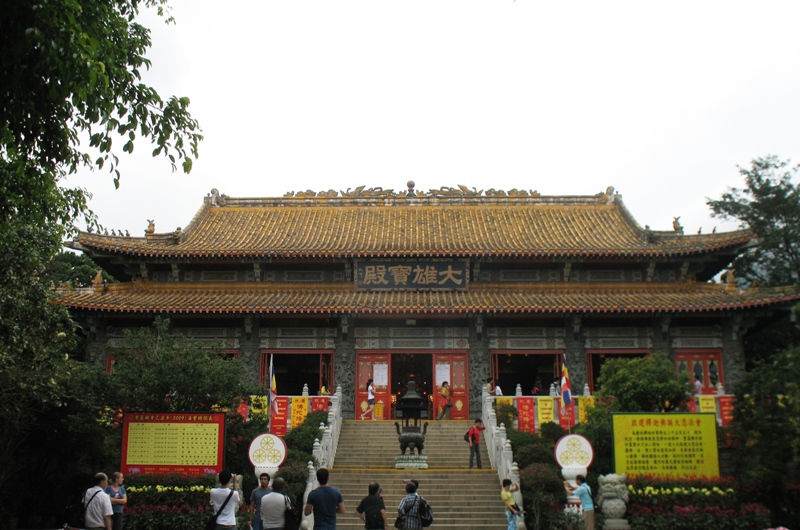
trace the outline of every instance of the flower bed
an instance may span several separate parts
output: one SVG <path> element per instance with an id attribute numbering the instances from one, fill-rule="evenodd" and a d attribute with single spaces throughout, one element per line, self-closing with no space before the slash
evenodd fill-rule
<path id="1" fill-rule="evenodd" d="M 639 476 L 631 478 L 628 488 L 629 500 L 628 518 L 633 530 L 692 530 L 698 528 L 713 528 L 721 530 L 750 530 L 768 528 L 770 521 L 770 512 L 762 505 L 742 502 L 737 493 L 738 484 L 732 478 L 699 479 L 679 479 L 668 477 Z"/>
<path id="2" fill-rule="evenodd" d="M 128 502 L 126 506 L 124 527 L 128 530 L 149 530 L 163 528 L 173 530 L 194 530 L 204 527 L 206 521 L 213 512 L 210 503 L 210 490 L 215 484 L 215 477 L 211 475 L 193 476 L 171 474 L 173 475 L 129 475 L 125 477 L 125 485 L 128 495 Z"/>

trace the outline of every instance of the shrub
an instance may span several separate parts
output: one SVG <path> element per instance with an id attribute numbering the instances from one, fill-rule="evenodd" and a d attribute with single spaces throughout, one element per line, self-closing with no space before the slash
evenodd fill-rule
<path id="1" fill-rule="evenodd" d="M 327 424 L 327 412 L 319 411 L 308 415 L 303 423 L 293 428 L 284 438 L 286 445 L 310 454 L 313 453 L 313 449 L 314 439 L 322 439 L 322 433 L 319 427 L 320 423 Z"/>
<path id="2" fill-rule="evenodd" d="M 534 530 L 555 527 L 555 521 L 563 518 L 563 507 L 566 501 L 566 492 L 561 479 L 554 468 L 543 464 L 531 464 L 520 471 L 520 483 L 524 504 L 523 508 L 527 512 L 526 525 Z"/>
<path id="3" fill-rule="evenodd" d="M 553 447 L 540 437 L 534 435 L 534 441 L 526 445 L 519 449 L 514 449 L 514 459 L 521 470 L 534 463 L 545 464 L 555 467 L 556 463 Z"/>
<path id="4" fill-rule="evenodd" d="M 549 442 L 551 447 L 554 447 L 558 440 L 567 434 L 567 431 L 558 424 L 552 422 L 548 422 L 540 425 L 540 436 L 545 440 Z"/>
<path id="5" fill-rule="evenodd" d="M 520 449 L 528 445 L 536 443 L 542 438 L 538 435 L 511 429 L 506 431 L 507 438 L 511 443 L 515 453 L 517 449 Z"/>
<path id="6" fill-rule="evenodd" d="M 503 403 L 503 404 L 496 404 L 496 420 L 498 427 L 502 422 L 505 426 L 507 431 L 510 431 L 514 429 L 513 425 L 514 425 L 513 421 L 517 414 L 516 408 L 512 405 Z"/>

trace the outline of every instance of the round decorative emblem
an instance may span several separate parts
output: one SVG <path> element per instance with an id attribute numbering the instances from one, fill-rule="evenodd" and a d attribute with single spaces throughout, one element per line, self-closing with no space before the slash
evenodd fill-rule
<path id="1" fill-rule="evenodd" d="M 257 435 L 250 444 L 248 453 L 250 461 L 255 467 L 279 467 L 284 461 L 287 454 L 287 448 L 283 439 L 276 435 L 268 433 Z"/>
<path id="2" fill-rule="evenodd" d="M 555 456 L 557 461 L 562 468 L 576 467 L 585 468 L 589 467 L 593 459 L 593 449 L 588 439 L 580 435 L 574 434 L 569 434 L 558 440 L 555 449 Z"/>

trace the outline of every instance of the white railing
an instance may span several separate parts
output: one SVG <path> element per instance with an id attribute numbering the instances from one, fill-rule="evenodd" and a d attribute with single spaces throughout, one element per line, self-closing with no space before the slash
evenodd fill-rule
<path id="1" fill-rule="evenodd" d="M 305 490 L 303 496 L 303 505 L 301 508 L 300 529 L 312 529 L 314 526 L 314 517 L 313 512 L 306 516 L 303 511 L 307 502 L 308 496 L 310 492 L 319 486 L 313 462 L 309 461 L 307 466 L 308 472 L 308 477 Z"/>
<path id="2" fill-rule="evenodd" d="M 497 470 L 500 485 L 504 479 L 510 479 L 512 483 L 519 484 L 519 469 L 517 463 L 513 461 L 513 453 L 511 444 L 506 435 L 506 428 L 504 424 L 497 425 L 496 413 L 493 407 L 495 397 L 489 395 L 486 386 L 482 390 L 482 401 L 483 405 L 482 416 L 486 430 L 484 431 L 491 467 Z M 518 490 L 512 493 L 518 506 L 523 506 L 522 492 Z M 519 518 L 517 527 L 521 530 L 525 529 L 524 520 Z"/>
<path id="3" fill-rule="evenodd" d="M 329 468 L 333 467 L 340 434 L 343 421 L 341 407 L 342 390 L 340 386 L 337 386 L 335 393 L 329 397 L 330 401 L 330 405 L 328 411 L 327 426 L 320 424 L 321 440 L 319 438 L 315 439 L 312 453 L 319 463 L 320 467 Z"/>

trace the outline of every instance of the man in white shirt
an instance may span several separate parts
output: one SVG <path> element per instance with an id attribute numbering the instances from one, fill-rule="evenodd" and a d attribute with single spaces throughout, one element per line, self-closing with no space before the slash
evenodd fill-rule
<path id="1" fill-rule="evenodd" d="M 227 470 L 223 470 L 219 474 L 220 487 L 211 489 L 210 496 L 215 515 L 219 512 L 223 504 L 225 505 L 223 510 L 219 514 L 217 520 L 217 529 L 226 529 L 235 530 L 236 526 L 236 513 L 240 500 L 239 494 L 237 490 L 237 483 L 238 477 Z M 224 503 L 230 495 L 230 499 L 226 504 Z"/>
<path id="2" fill-rule="evenodd" d="M 87 489 L 84 494 L 82 502 L 84 507 L 86 530 L 93 530 L 98 529 L 107 530 L 112 530 L 112 515 L 113 511 L 110 497 L 104 492 L 108 484 L 108 477 L 103 473 L 97 473 L 94 478 L 96 484 L 91 488 Z"/>
<path id="3" fill-rule="evenodd" d="M 285 482 L 283 478 L 278 477 L 274 480 L 272 491 L 261 499 L 261 514 L 264 530 L 279 530 L 284 529 L 285 523 L 285 514 L 286 510 L 291 510 L 291 504 L 287 497 L 283 493 Z"/>

